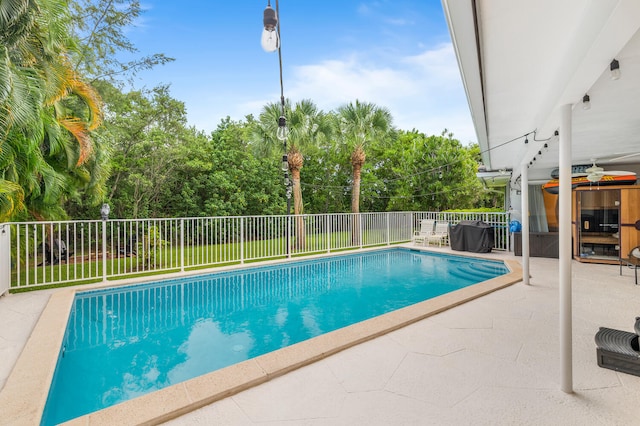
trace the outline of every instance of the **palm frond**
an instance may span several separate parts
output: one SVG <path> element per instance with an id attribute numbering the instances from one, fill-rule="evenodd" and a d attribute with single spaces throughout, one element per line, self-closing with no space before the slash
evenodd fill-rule
<path id="1" fill-rule="evenodd" d="M 17 183 L 1 179 L 0 180 L 0 222 L 9 221 L 14 214 L 24 209 L 24 192 L 21 186 Z"/>
<path id="2" fill-rule="evenodd" d="M 80 149 L 76 166 L 84 164 L 91 153 L 93 148 L 91 139 L 86 124 L 81 120 L 76 117 L 66 117 L 58 120 L 63 127 L 72 134 L 76 141 L 79 143 Z"/>

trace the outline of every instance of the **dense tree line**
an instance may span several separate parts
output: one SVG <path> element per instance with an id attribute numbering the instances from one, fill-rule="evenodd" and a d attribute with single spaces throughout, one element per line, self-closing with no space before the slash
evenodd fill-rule
<path id="1" fill-rule="evenodd" d="M 287 207 L 287 189 L 282 168 L 283 142 L 275 137 L 282 105 L 266 104 L 259 117 L 247 116 L 243 121 L 221 120 L 216 130 L 208 134 L 187 125 L 185 104 L 171 97 L 168 85 L 146 90 L 125 90 L 122 82 L 139 71 L 172 60 L 158 54 L 123 64 L 114 59 L 118 51 L 136 52 L 123 31 L 141 12 L 137 0 L 76 0 L 68 3 L 62 0 L 0 0 L 0 49 L 5 59 L 0 62 L 0 220 L 99 218 L 99 204 L 110 203 L 113 217 L 124 218 L 285 214 Z M 477 146 L 464 147 L 447 131 L 432 136 L 394 128 L 391 114 L 384 107 L 356 100 L 332 111 L 321 111 L 312 100 L 286 101 L 284 111 L 288 124 L 287 164 L 293 213 L 311 213 L 406 210 L 437 210 L 491 206 L 501 201 L 488 197 L 475 176 L 480 155 Z"/>

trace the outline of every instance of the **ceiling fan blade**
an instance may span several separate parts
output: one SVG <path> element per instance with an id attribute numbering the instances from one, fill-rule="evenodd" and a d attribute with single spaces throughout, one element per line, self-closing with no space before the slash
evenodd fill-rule
<path id="1" fill-rule="evenodd" d="M 613 162 L 622 160 L 636 156 L 640 155 L 640 152 L 635 152 L 637 153 L 631 153 L 622 155 L 615 158 L 612 158 L 605 161 L 607 162 Z"/>

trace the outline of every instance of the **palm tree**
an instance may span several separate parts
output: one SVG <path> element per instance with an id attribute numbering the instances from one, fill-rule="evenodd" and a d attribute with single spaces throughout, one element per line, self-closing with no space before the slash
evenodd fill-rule
<path id="1" fill-rule="evenodd" d="M 0 220 L 7 220 L 26 207 L 34 217 L 39 218 L 65 215 L 61 205 L 64 198 L 96 182 L 92 172 L 105 163 L 94 161 L 102 156 L 92 156 L 93 146 L 90 132 L 99 126 L 101 119 L 101 103 L 97 93 L 76 74 L 68 59 L 69 50 L 75 46 L 69 28 L 68 10 L 63 0 L 3 0 L 3 10 L 7 13 L 0 13 L 0 116 Z"/>
<path id="2" fill-rule="evenodd" d="M 361 173 L 362 167 L 366 160 L 366 154 L 365 147 L 369 141 L 382 136 L 388 132 L 392 124 L 392 118 L 390 112 L 385 108 L 379 107 L 372 103 L 361 102 L 357 99 L 354 103 L 349 103 L 338 108 L 338 112 L 340 131 L 347 146 L 351 149 L 352 179 L 352 188 L 351 211 L 355 214 L 359 213 Z M 358 245 L 360 240 L 359 229 L 359 218 L 356 214 L 354 218 L 352 233 L 352 242 Z"/>
<path id="3" fill-rule="evenodd" d="M 359 200 L 361 176 L 361 171 L 366 159 L 366 154 L 365 147 L 368 141 L 382 136 L 388 132 L 392 125 L 392 117 L 390 112 L 384 107 L 379 107 L 372 103 L 361 103 L 358 99 L 354 103 L 350 103 L 338 108 L 339 124 L 341 133 L 347 145 L 351 150 L 351 161 L 353 173 L 352 204 L 351 202 L 352 213 L 359 213 Z"/>
<path id="4" fill-rule="evenodd" d="M 295 104 L 293 110 L 289 102 L 285 102 L 285 115 L 289 131 L 287 142 L 287 154 L 289 170 L 292 182 L 294 215 L 302 215 L 304 210 L 301 186 L 301 170 L 304 164 L 304 156 L 302 150 L 310 146 L 315 146 L 323 140 L 331 137 L 333 132 L 333 125 L 328 115 L 318 109 L 316 105 L 310 100 L 305 99 Z M 283 154 L 281 142 L 275 138 L 278 125 L 278 118 L 282 113 L 281 104 L 271 103 L 263 108 L 255 133 L 254 139 L 258 141 L 257 148 L 262 154 L 267 153 L 275 157 Z M 301 217 L 297 219 L 297 244 L 298 248 L 304 247 L 304 224 Z"/>
<path id="5" fill-rule="evenodd" d="M 310 100 L 302 100 L 296 104 L 288 120 L 289 130 L 289 152 L 288 156 L 293 185 L 294 203 L 294 210 L 295 214 L 302 214 L 303 210 L 300 176 L 300 171 L 304 163 L 304 157 L 300 150 L 307 147 L 316 146 L 323 140 L 328 139 L 332 136 L 333 132 L 332 122 L 326 114 L 318 110 L 317 106 Z"/>

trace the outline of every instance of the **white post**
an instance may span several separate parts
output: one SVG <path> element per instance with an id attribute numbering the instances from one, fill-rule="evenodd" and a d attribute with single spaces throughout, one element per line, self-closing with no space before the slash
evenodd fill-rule
<path id="1" fill-rule="evenodd" d="M 530 228 L 529 223 L 529 194 L 528 163 L 523 163 L 521 170 L 521 197 L 522 219 L 522 231 L 521 229 L 522 252 L 523 281 L 525 285 L 530 285 L 530 270 L 529 266 L 530 262 L 529 237 Z"/>
<path id="2" fill-rule="evenodd" d="M 4 223 L 6 224 L 0 224 L 0 297 L 9 290 L 11 281 L 11 225 Z"/>
<path id="3" fill-rule="evenodd" d="M 286 241 L 287 247 L 286 251 L 287 255 L 287 258 L 291 258 L 291 230 L 291 215 L 289 214 L 285 217 L 287 218 L 287 222 L 286 224 L 287 228 L 286 233 L 287 231 L 287 237 Z"/>
<path id="4" fill-rule="evenodd" d="M 184 244 L 185 240 L 185 236 L 184 219 L 180 219 L 180 254 L 181 252 L 180 267 L 181 271 L 184 272 L 185 268 L 185 249 Z"/>
<path id="5" fill-rule="evenodd" d="M 107 220 L 102 220 L 102 267 L 103 271 L 102 276 L 103 281 L 106 282 L 107 280 Z"/>
<path id="6" fill-rule="evenodd" d="M 388 211 L 385 216 L 386 218 L 386 234 L 387 246 L 390 246 L 390 238 L 391 240 L 390 233 L 390 214 Z"/>
<path id="7" fill-rule="evenodd" d="M 362 213 L 357 213 L 358 217 L 359 225 L 359 248 L 362 249 L 363 247 L 363 233 L 362 235 L 363 229 L 362 222 L 363 216 L 362 218 Z"/>
<path id="8" fill-rule="evenodd" d="M 244 262 L 244 217 L 240 217 L 240 263 L 243 264 Z"/>
<path id="9" fill-rule="evenodd" d="M 560 331 L 561 390 L 567 393 L 573 393 L 572 366 L 572 301 L 571 262 L 572 258 L 571 241 L 571 179 L 572 135 L 572 106 L 568 104 L 561 107 L 561 116 L 559 146 L 559 198 L 558 202 L 559 210 L 559 289 Z"/>
<path id="10" fill-rule="evenodd" d="M 329 214 L 326 214 L 325 219 L 326 217 L 326 224 L 325 228 L 326 232 L 327 254 L 331 252 L 331 239 L 330 222 L 330 218 Z"/>

